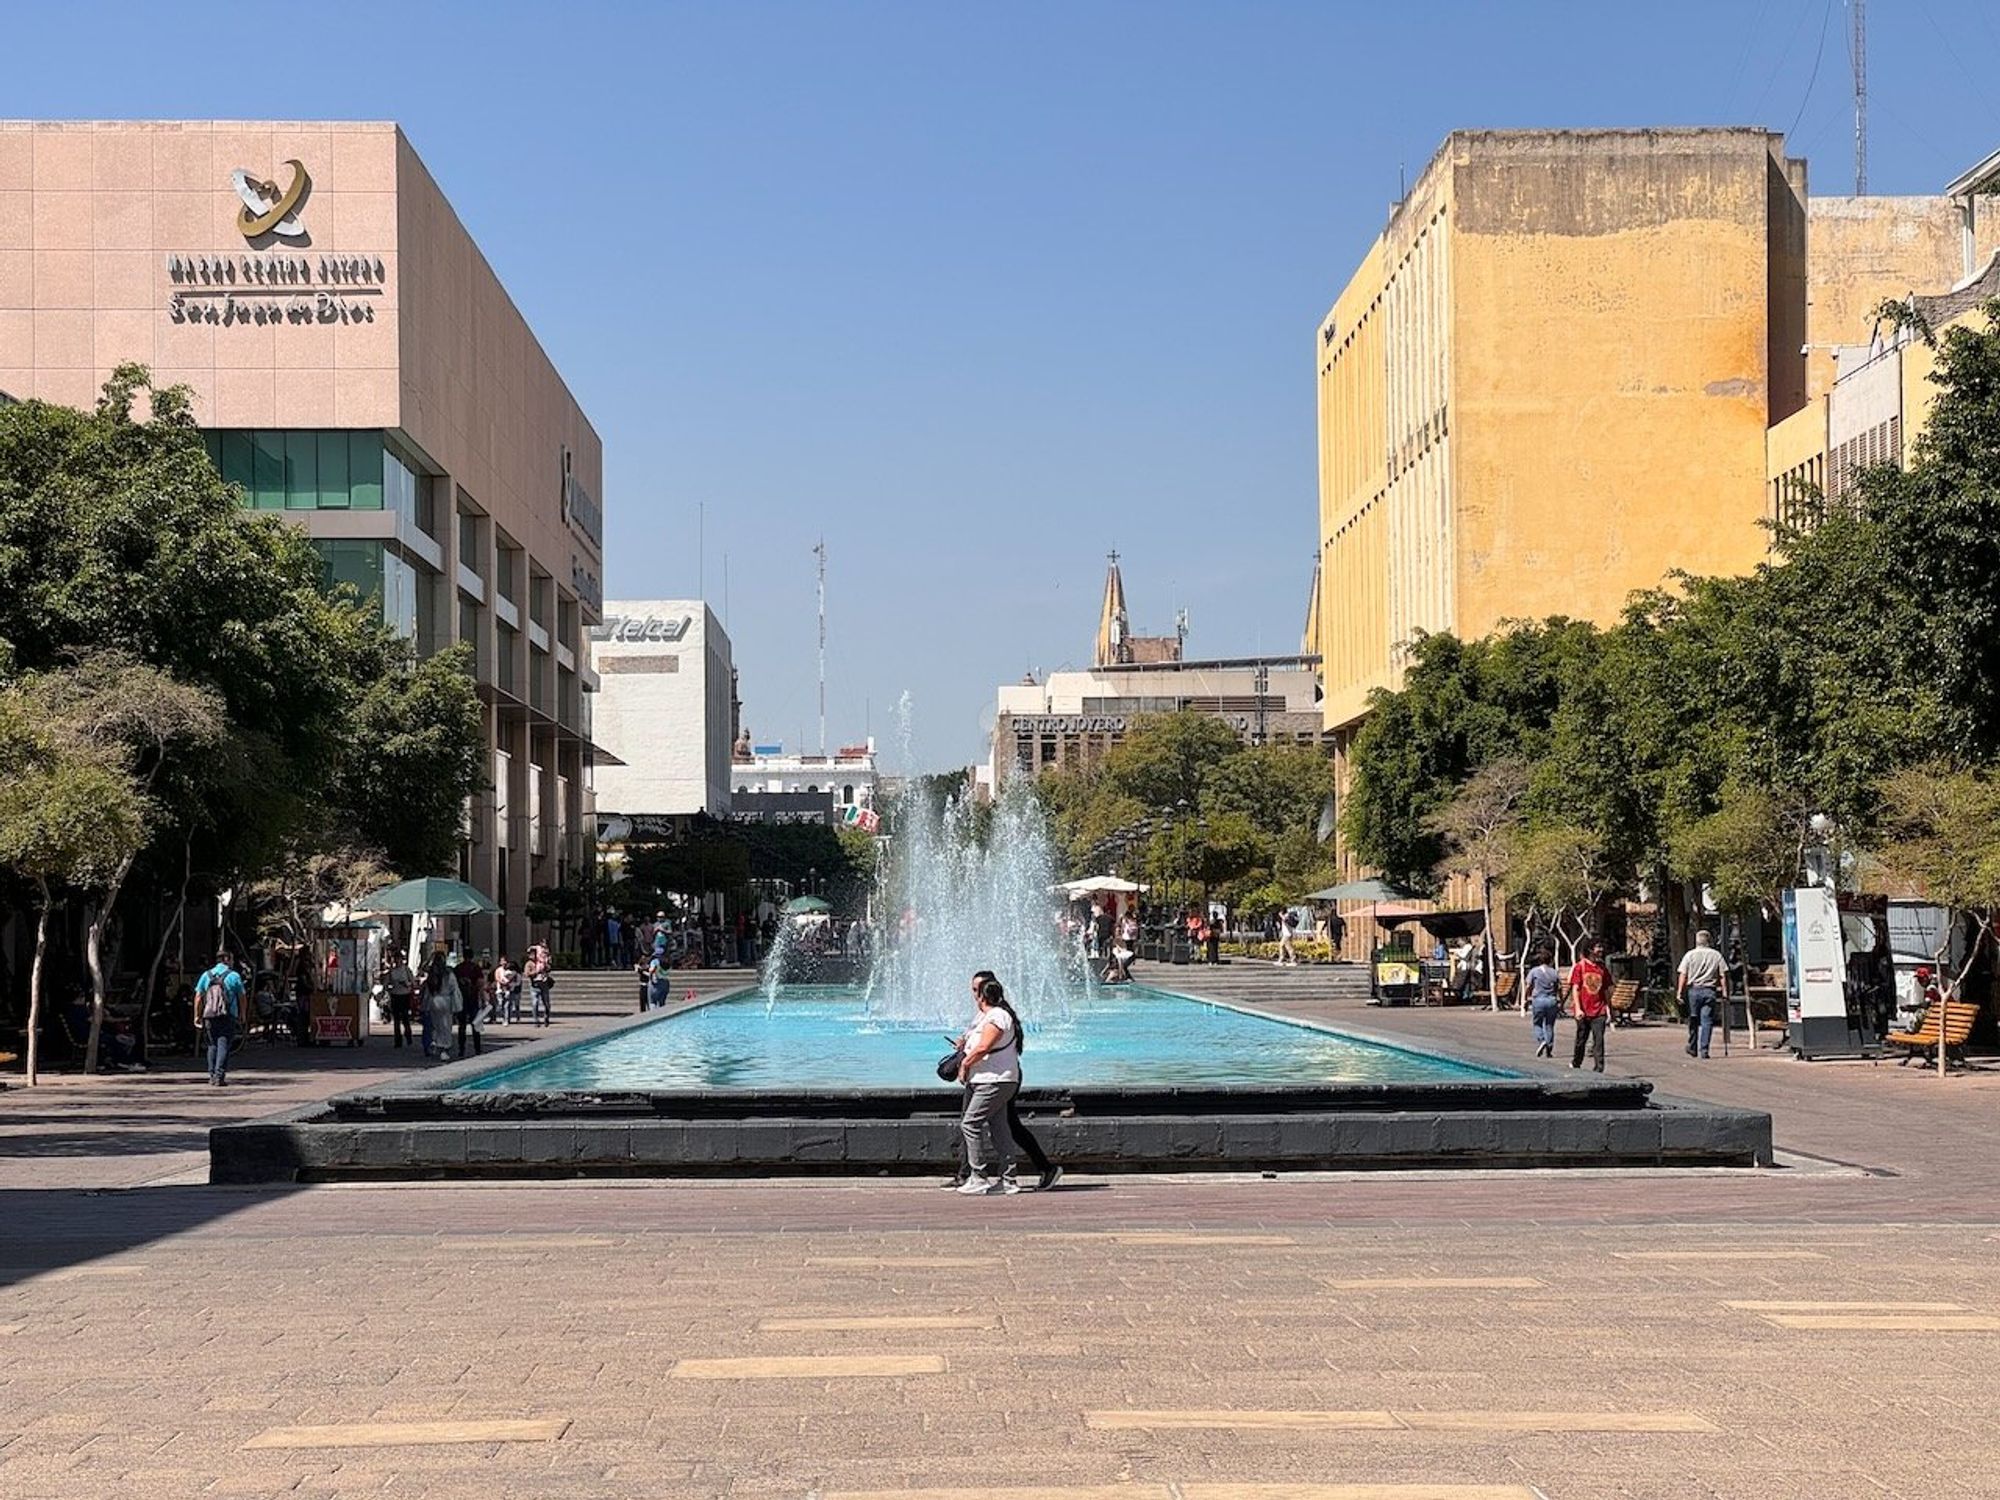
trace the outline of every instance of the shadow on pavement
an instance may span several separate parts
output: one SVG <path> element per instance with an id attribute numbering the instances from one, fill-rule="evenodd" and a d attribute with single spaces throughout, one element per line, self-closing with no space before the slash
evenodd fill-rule
<path id="1" fill-rule="evenodd" d="M 72 1268 L 141 1248 L 155 1241 L 201 1228 L 236 1213 L 299 1190 L 283 1186 L 257 1190 L 190 1186 L 105 1189 L 0 1189 L 0 1288 L 36 1275 Z"/>

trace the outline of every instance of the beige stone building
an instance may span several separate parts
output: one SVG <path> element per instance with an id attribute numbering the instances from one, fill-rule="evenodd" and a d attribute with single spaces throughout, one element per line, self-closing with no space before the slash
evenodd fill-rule
<path id="1" fill-rule="evenodd" d="M 252 508 L 282 512 L 313 536 L 332 578 L 352 583 L 424 652 L 468 641 L 484 709 L 493 785 L 470 809 L 461 872 L 507 909 L 481 940 L 517 947 L 528 935 L 522 908 L 531 887 L 555 883 L 584 857 L 589 800 L 591 678 L 583 640 L 601 613 L 601 444 L 595 431 L 408 140 L 393 123 L 187 122 L 0 122 L 0 393 L 87 406 L 114 365 L 133 359 L 190 388 L 214 459 Z"/>

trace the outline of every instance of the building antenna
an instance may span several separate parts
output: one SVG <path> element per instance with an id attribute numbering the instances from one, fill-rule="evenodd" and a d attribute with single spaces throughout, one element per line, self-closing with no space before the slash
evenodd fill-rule
<path id="1" fill-rule="evenodd" d="M 822 536 L 813 549 L 817 559 L 818 635 L 818 697 L 819 719 L 819 753 L 823 759 L 826 754 L 826 710 L 825 706 L 826 646 L 826 616 L 825 589 L 826 547 Z"/>
<path id="2" fill-rule="evenodd" d="M 705 502 L 698 502 L 698 575 L 697 598 L 705 601 Z"/>
<path id="3" fill-rule="evenodd" d="M 1855 196 L 1864 196 L 1867 192 L 1867 114 L 1865 0 L 1849 0 L 1851 32 L 1850 41 L 1854 103 L 1854 154 Z"/>
<path id="4" fill-rule="evenodd" d="M 725 550 L 722 560 L 723 596 L 723 607 L 722 616 L 725 633 L 728 627 L 729 611 L 729 553 Z"/>

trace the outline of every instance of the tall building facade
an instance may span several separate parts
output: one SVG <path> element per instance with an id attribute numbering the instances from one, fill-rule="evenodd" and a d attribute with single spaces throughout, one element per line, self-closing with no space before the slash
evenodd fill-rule
<path id="1" fill-rule="evenodd" d="M 1372 690 L 1400 686 L 1407 644 L 1423 631 L 1479 636 L 1507 618 L 1551 614 L 1610 620 L 1632 590 L 1658 584 L 1672 567 L 1731 572 L 1753 563 L 1764 543 L 1756 525 L 1765 427 L 1805 401 L 1805 171 L 1762 130 L 1453 133 L 1397 207 L 1318 330 L 1320 533 L 1318 626 L 1328 728 L 1342 731 L 1362 719 Z"/>
<path id="2" fill-rule="evenodd" d="M 602 622 L 590 632 L 590 659 L 601 685 L 594 715 L 594 737 L 608 754 L 595 780 L 596 801 L 604 814 L 648 818 L 728 814 L 731 804 L 731 761 L 735 724 L 735 673 L 731 643 L 717 616 L 700 600 L 608 601 Z"/>
<path id="3" fill-rule="evenodd" d="M 311 535 L 332 580 L 350 582 L 424 653 L 461 641 L 471 648 L 492 782 L 470 805 L 460 873 L 504 907 L 477 940 L 515 947 L 529 934 L 523 908 L 532 887 L 557 884 L 587 857 L 592 679 L 582 645 L 601 608 L 601 445 L 598 435 L 408 140 L 393 123 L 0 122 L 0 392 L 87 407 L 118 362 L 147 363 L 158 381 L 187 384 L 216 465 L 252 508 L 281 514 Z"/>
<path id="4" fill-rule="evenodd" d="M 1806 163 L 1786 156 L 1781 136 L 1759 129 L 1454 132 L 1401 201 L 1318 329 L 1319 547 L 1311 625 L 1323 664 L 1326 724 L 1345 741 L 1376 689 L 1400 686 L 1410 642 L 1423 632 L 1485 635 L 1506 619 L 1560 614 L 1601 622 L 1615 621 L 1632 591 L 1662 585 L 1673 571 L 1743 572 L 1765 554 L 1766 432 L 1832 382 L 1827 340 L 1844 337 L 1866 308 L 1943 274 L 1962 255 L 1963 213 L 1953 198 L 1808 199 Z"/>

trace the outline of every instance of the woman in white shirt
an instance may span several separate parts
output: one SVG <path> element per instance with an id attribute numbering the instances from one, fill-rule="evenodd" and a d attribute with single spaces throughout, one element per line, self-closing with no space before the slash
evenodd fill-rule
<path id="1" fill-rule="evenodd" d="M 984 1195 L 1001 1191 L 1001 1180 L 1012 1165 L 1013 1139 L 1007 1124 L 1007 1106 L 1019 1088 L 1021 1029 L 1019 1020 L 997 979 L 983 982 L 978 993 L 979 1011 L 968 1039 L 958 1079 L 967 1087 L 961 1123 L 971 1175 L 957 1191 L 966 1195 Z"/>

